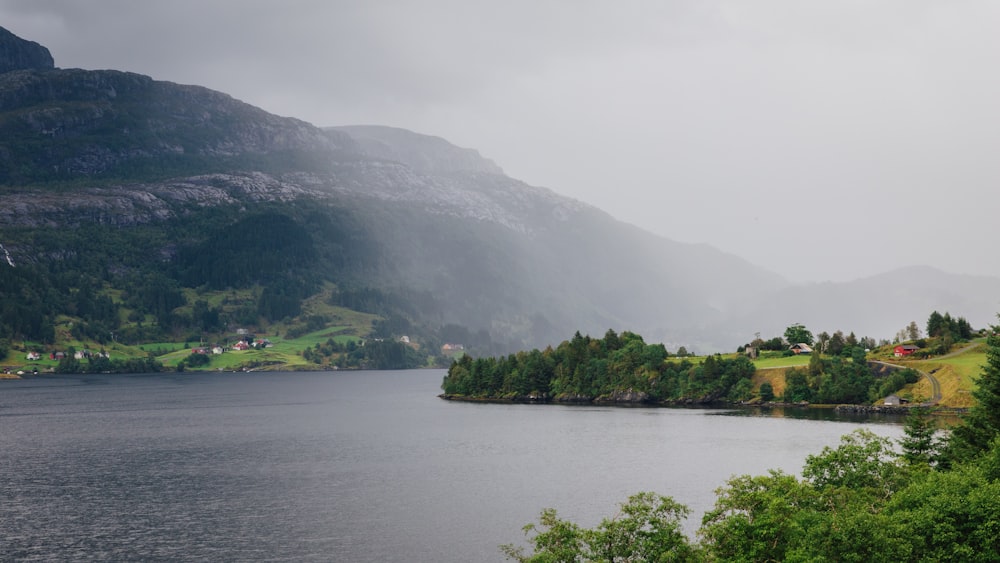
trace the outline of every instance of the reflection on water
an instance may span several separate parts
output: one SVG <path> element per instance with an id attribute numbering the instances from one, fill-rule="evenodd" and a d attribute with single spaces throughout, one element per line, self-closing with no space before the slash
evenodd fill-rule
<path id="1" fill-rule="evenodd" d="M 781 418 L 838 422 L 903 424 L 906 418 L 904 414 L 839 412 L 832 407 L 765 406 L 738 406 L 727 410 L 711 412 L 715 415 L 731 416 Z M 949 428 L 961 423 L 961 418 L 955 415 L 934 415 L 934 419 L 940 428 Z"/>

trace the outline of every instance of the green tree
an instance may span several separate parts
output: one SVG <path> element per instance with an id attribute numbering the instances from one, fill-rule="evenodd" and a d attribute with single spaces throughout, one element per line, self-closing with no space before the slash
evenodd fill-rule
<path id="1" fill-rule="evenodd" d="M 810 346 L 813 342 L 813 335 L 804 325 L 797 323 L 785 328 L 784 337 L 788 344 L 804 343 Z"/>
<path id="2" fill-rule="evenodd" d="M 574 563 L 582 560 L 582 555 L 584 551 L 584 532 L 579 526 L 573 523 L 559 518 L 555 509 L 548 508 L 542 511 L 539 521 L 539 525 L 531 524 L 524 526 L 523 530 L 527 536 L 533 535 L 530 540 L 535 549 L 531 555 L 526 555 L 523 548 L 512 544 L 505 544 L 499 547 L 507 559 L 511 559 L 523 563 Z"/>
<path id="3" fill-rule="evenodd" d="M 760 385 L 759 392 L 762 401 L 768 402 L 774 400 L 774 392 L 772 384 L 769 382 L 765 382 Z"/>
<path id="4" fill-rule="evenodd" d="M 841 330 L 837 330 L 830 338 L 826 346 L 826 353 L 833 356 L 837 356 L 841 354 L 845 348 L 846 345 L 845 338 Z"/>
<path id="5" fill-rule="evenodd" d="M 527 555 L 523 547 L 506 544 L 499 547 L 506 557 L 523 563 L 578 562 L 586 561 L 603 562 L 651 562 L 690 561 L 695 552 L 681 529 L 681 521 L 690 513 L 689 509 L 667 497 L 648 492 L 643 492 L 632 496 L 621 507 L 617 517 L 603 520 L 595 529 L 584 529 L 573 523 L 560 519 L 554 509 L 543 509 L 538 526 L 530 524 L 524 527 L 526 535 L 535 534 L 529 539 L 535 550 Z"/>
<path id="6" fill-rule="evenodd" d="M 604 519 L 598 527 L 585 535 L 588 548 L 586 558 L 595 561 L 648 562 L 689 561 L 694 553 L 681 527 L 681 521 L 691 512 L 688 508 L 675 502 L 671 498 L 648 492 L 643 492 L 632 496 L 622 505 L 618 516 L 611 519 Z"/>
<path id="7" fill-rule="evenodd" d="M 809 375 L 814 377 L 822 374 L 823 370 L 823 363 L 819 352 L 818 351 L 811 355 L 809 363 L 808 370 Z"/>
<path id="8" fill-rule="evenodd" d="M 1000 327 L 993 326 L 991 331 L 992 335 L 987 340 L 986 363 L 972 393 L 977 402 L 963 418 L 963 423 L 953 429 L 945 451 L 950 462 L 971 458 L 987 450 L 992 442 L 1000 433 L 1000 333 Z"/>
<path id="9" fill-rule="evenodd" d="M 918 554 L 921 561 L 949 561 L 978 562 L 997 561 L 1000 550 L 1000 481 L 989 479 L 978 466 L 964 465 L 949 471 L 925 471 L 909 486 L 897 493 L 886 508 L 888 519 L 896 524 L 896 535 L 912 546 L 913 553 Z"/>
<path id="10" fill-rule="evenodd" d="M 192 353 L 184 360 L 187 365 L 191 367 L 203 367 L 209 365 L 211 361 L 211 359 L 208 354 L 202 353 Z"/>
<path id="11" fill-rule="evenodd" d="M 813 508 L 818 497 L 808 484 L 793 476 L 777 470 L 770 470 L 766 476 L 743 475 L 731 478 L 724 486 L 716 491 L 717 499 L 714 508 L 705 514 L 698 534 L 712 559 L 723 561 L 781 561 L 786 559 L 786 552 L 803 530 L 803 523 L 799 518 L 803 510 Z"/>
<path id="12" fill-rule="evenodd" d="M 936 425 L 930 416 L 927 407 L 917 407 L 910 409 L 904 425 L 904 438 L 898 440 L 903 452 L 902 457 L 910 466 L 929 466 L 936 456 Z"/>
<path id="13" fill-rule="evenodd" d="M 845 339 L 845 344 L 847 347 L 854 348 L 858 346 L 858 340 L 852 330 Z"/>
<path id="14" fill-rule="evenodd" d="M 784 393 L 784 400 L 788 402 L 811 401 L 813 398 L 813 392 L 809 385 L 807 374 L 805 370 L 795 368 L 791 368 L 786 371 L 786 385 Z"/>
<path id="15" fill-rule="evenodd" d="M 753 391 L 753 385 L 751 379 L 740 379 L 736 384 L 731 387 L 728 399 L 732 401 L 744 401 L 752 397 Z"/>
<path id="16" fill-rule="evenodd" d="M 845 488 L 856 491 L 861 490 L 869 490 L 884 498 L 888 497 L 903 484 L 905 477 L 898 462 L 890 440 L 863 429 L 859 429 L 841 438 L 841 443 L 837 448 L 825 447 L 820 454 L 807 456 L 802 475 L 817 487 L 830 487 Z"/>
<path id="17" fill-rule="evenodd" d="M 830 340 L 830 336 L 825 330 L 816 335 L 816 351 L 822 353 L 826 351 L 826 343 Z"/>
<path id="18" fill-rule="evenodd" d="M 928 337 L 935 337 L 940 336 L 944 327 L 944 317 L 936 310 L 929 315 L 926 327 L 926 332 Z"/>

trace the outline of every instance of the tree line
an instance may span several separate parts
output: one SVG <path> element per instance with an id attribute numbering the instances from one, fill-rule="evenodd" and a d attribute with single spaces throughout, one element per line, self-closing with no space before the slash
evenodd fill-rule
<path id="1" fill-rule="evenodd" d="M 755 370 L 753 363 L 746 357 L 729 359 L 716 355 L 706 357 L 702 363 L 697 365 L 686 359 L 668 361 L 670 355 L 662 344 L 646 344 L 640 335 L 625 331 L 620 335 L 609 329 L 603 338 L 594 338 L 577 333 L 556 347 L 495 357 L 464 357 L 452 363 L 442 383 L 444 394 L 471 398 L 587 401 L 613 397 L 622 392 L 630 392 L 647 402 L 740 400 L 749 399 L 753 393 L 751 379 Z"/>
<path id="2" fill-rule="evenodd" d="M 808 368 L 788 368 L 785 373 L 786 385 L 783 400 L 787 402 L 805 402 L 827 404 L 863 404 L 870 403 L 902 389 L 906 384 L 915 383 L 919 378 L 919 374 L 911 368 L 895 371 L 884 377 L 877 377 L 867 362 L 864 350 L 858 347 L 854 347 L 850 358 L 838 356 L 823 359 L 818 353 L 812 354 Z"/>

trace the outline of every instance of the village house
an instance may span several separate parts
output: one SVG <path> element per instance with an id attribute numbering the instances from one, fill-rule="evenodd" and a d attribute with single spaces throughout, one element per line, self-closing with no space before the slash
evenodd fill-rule
<path id="1" fill-rule="evenodd" d="M 916 351 L 920 349 L 918 346 L 912 345 L 898 345 L 894 347 L 894 357 L 903 357 L 908 356 L 912 354 Z"/>
<path id="2" fill-rule="evenodd" d="M 27 360 L 32 361 L 39 360 L 41 359 L 41 355 L 37 352 L 33 351 L 27 353 L 26 358 Z"/>
<path id="3" fill-rule="evenodd" d="M 231 347 L 234 349 L 240 351 L 244 351 L 249 349 L 250 345 L 246 342 L 242 340 L 240 340 Z"/>
<path id="4" fill-rule="evenodd" d="M 808 345 L 804 343 L 797 343 L 790 346 L 790 350 L 796 354 L 809 354 L 813 352 L 813 349 Z"/>

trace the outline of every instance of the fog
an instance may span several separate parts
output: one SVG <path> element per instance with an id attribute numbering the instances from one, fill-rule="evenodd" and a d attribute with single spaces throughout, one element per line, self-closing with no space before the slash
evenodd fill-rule
<path id="1" fill-rule="evenodd" d="M 50 48 L 58 66 L 135 71 L 160 79 L 208 86 L 277 114 L 296 117 L 318 125 L 385 124 L 440 136 L 483 153 L 515 177 L 600 207 L 616 217 L 673 240 L 708 243 L 796 281 L 850 280 L 917 263 L 956 273 L 1000 275 L 1000 253 L 993 251 L 1000 162 L 993 153 L 1000 144 L 1000 77 L 994 69 L 1000 46 L 1000 4 L 990 2 L 858 1 L 523 2 L 373 2 L 212 0 L 157 3 L 128 0 L 0 0 L 0 26 Z"/>

